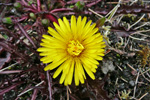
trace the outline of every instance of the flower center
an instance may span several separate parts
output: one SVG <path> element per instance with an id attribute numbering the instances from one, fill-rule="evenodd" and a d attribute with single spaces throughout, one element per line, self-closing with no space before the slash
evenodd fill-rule
<path id="1" fill-rule="evenodd" d="M 82 44 L 77 40 L 78 41 L 72 40 L 70 41 L 69 42 L 67 50 L 69 54 L 73 56 L 77 56 L 81 53 L 84 48 Z"/>

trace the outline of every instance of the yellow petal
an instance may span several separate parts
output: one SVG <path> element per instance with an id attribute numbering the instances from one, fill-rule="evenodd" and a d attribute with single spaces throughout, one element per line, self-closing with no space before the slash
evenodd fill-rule
<path id="1" fill-rule="evenodd" d="M 47 59 L 41 59 L 43 58 L 39 59 L 44 63 L 49 63 L 53 61 L 54 59 L 54 58 L 58 57 L 58 54 L 56 53 L 52 54 L 48 54 L 45 58 Z"/>
<path id="2" fill-rule="evenodd" d="M 63 66 L 62 65 L 60 66 L 59 67 L 55 72 L 53 76 L 53 78 L 55 78 L 60 74 L 63 69 Z"/>
<path id="3" fill-rule="evenodd" d="M 87 66 L 84 66 L 84 68 L 89 76 L 94 80 L 95 78 L 94 74 L 93 74 Z"/>
<path id="4" fill-rule="evenodd" d="M 37 51 L 40 52 L 52 50 L 50 48 L 40 47 L 42 48 L 38 48 Z"/>
<path id="5" fill-rule="evenodd" d="M 52 44 L 40 43 L 41 46 L 49 48 L 55 48 L 59 49 L 57 48 L 61 49 L 65 49 L 66 45 L 62 44 L 63 43 L 54 43 Z"/>
<path id="6" fill-rule="evenodd" d="M 68 84 L 67 80 L 68 82 L 67 78 L 66 78 L 70 69 L 71 63 L 72 63 L 70 59 L 69 58 L 60 66 L 63 68 L 63 72 L 60 80 L 60 85 L 61 83 L 62 85 L 63 81 L 66 86 Z M 65 79 L 65 83 L 64 81 Z"/>
<path id="7" fill-rule="evenodd" d="M 95 54 L 91 53 L 87 53 L 89 54 L 85 56 L 87 56 L 92 59 L 86 59 L 85 57 L 85 59 L 94 64 L 98 65 L 98 61 L 95 60 L 102 60 L 103 58 L 99 56 L 104 56 L 104 54 L 102 53 L 93 53 Z"/>
<path id="8" fill-rule="evenodd" d="M 65 39 L 69 38 L 67 37 L 68 33 L 66 29 L 64 24 L 61 19 L 58 20 L 60 24 L 59 26 L 58 24 L 54 22 L 53 25 L 54 23 L 55 28 L 57 31 L 61 36 L 62 37 Z"/>
<path id="9" fill-rule="evenodd" d="M 81 25 L 81 16 L 79 16 L 77 20 L 77 31 L 80 31 L 82 26 Z"/>
<path id="10" fill-rule="evenodd" d="M 52 35 L 54 37 L 58 39 L 59 39 L 59 40 L 64 42 L 65 41 L 53 28 L 49 27 L 48 28 L 48 33 Z"/>
<path id="11" fill-rule="evenodd" d="M 64 83 L 65 86 L 69 85 L 68 84 L 68 79 L 69 78 L 65 78 Z M 65 76 L 67 77 L 67 75 Z"/>
<path id="12" fill-rule="evenodd" d="M 52 37 L 48 35 L 43 34 L 42 37 L 50 41 L 52 41 Z"/>
<path id="13" fill-rule="evenodd" d="M 40 40 L 44 43 L 50 44 L 51 41 L 44 39 L 42 39 Z"/>
<path id="14" fill-rule="evenodd" d="M 70 67 L 70 70 L 67 76 L 68 84 L 71 85 L 73 77 L 74 68 L 74 64 L 75 64 L 73 59 L 72 64 Z"/>
<path id="15" fill-rule="evenodd" d="M 44 39 L 42 39 L 42 42 L 49 44 L 47 45 L 59 44 L 64 45 L 65 43 L 55 38 L 48 35 L 43 35 Z"/>
<path id="16" fill-rule="evenodd" d="M 87 17 L 84 17 L 82 21 L 81 22 L 81 29 L 83 29 L 86 23 L 87 19 Z"/>
<path id="17" fill-rule="evenodd" d="M 92 63 L 98 65 L 99 65 L 99 62 L 93 58 L 89 57 L 88 56 L 88 55 L 85 56 L 86 60 L 87 60 Z"/>
<path id="18" fill-rule="evenodd" d="M 95 68 L 91 68 L 91 70 L 94 74 L 96 71 L 96 69 Z"/>
<path id="19" fill-rule="evenodd" d="M 38 54 L 41 56 L 47 56 L 48 54 L 47 53 L 49 52 L 43 52 Z"/>
<path id="20" fill-rule="evenodd" d="M 54 69 L 64 62 L 66 59 L 67 61 L 67 57 L 61 57 L 58 59 L 54 60 L 54 62 L 53 62 L 44 68 L 45 71 L 49 70 L 53 70 Z"/>
<path id="21" fill-rule="evenodd" d="M 97 65 L 93 63 L 87 59 L 83 57 L 82 57 L 81 61 L 83 65 L 84 65 L 90 69 L 93 67 L 93 68 L 97 68 L 98 63 Z"/>
<path id="22" fill-rule="evenodd" d="M 83 64 L 87 65 L 85 64 L 89 65 L 86 67 L 91 68 L 91 62 L 90 64 L 88 60 L 85 60 L 85 58 L 81 58 L 82 65 Z"/>
<path id="23" fill-rule="evenodd" d="M 86 32 L 88 28 L 89 29 L 92 22 L 92 20 L 88 21 L 83 30 L 84 30 L 83 33 L 84 35 L 85 30 Z"/>
<path id="24" fill-rule="evenodd" d="M 78 59 L 74 60 L 76 61 L 76 65 L 79 71 L 84 77 L 86 80 L 86 78 L 83 68 L 81 61 Z"/>
<path id="25" fill-rule="evenodd" d="M 73 36 L 77 36 L 75 35 L 77 31 L 76 26 L 77 28 L 76 23 L 76 19 L 74 15 L 72 15 L 71 18 L 71 28 L 73 35 Z"/>
<path id="26" fill-rule="evenodd" d="M 68 73 L 67 70 L 68 69 L 70 68 L 72 61 L 71 57 L 70 59 L 69 57 L 68 60 L 66 60 L 63 64 L 63 72 L 65 72 L 67 74 Z"/>
<path id="27" fill-rule="evenodd" d="M 58 20 L 61 30 L 63 30 L 63 33 L 64 31 L 67 35 L 69 32 L 69 31 L 67 27 L 64 22 L 60 19 L 58 19 Z"/>
<path id="28" fill-rule="evenodd" d="M 98 55 L 95 59 L 99 60 L 103 60 L 103 58 L 99 56 Z"/>
<path id="29" fill-rule="evenodd" d="M 72 61 L 72 60 L 69 59 L 63 63 L 63 74 L 67 75 L 65 76 L 67 77 L 63 80 L 60 80 L 60 82 L 63 82 L 65 79 L 64 85 L 67 86 L 68 84 L 68 82 L 69 78 L 68 80 L 67 76 L 69 72 Z"/>
<path id="30" fill-rule="evenodd" d="M 53 61 L 52 59 L 51 59 L 47 56 L 40 59 L 40 61 L 42 61 L 44 63 L 49 63 Z"/>
<path id="31" fill-rule="evenodd" d="M 69 21 L 65 18 L 67 17 L 63 17 L 64 24 L 65 24 L 69 32 L 71 32 Z"/>
<path id="32" fill-rule="evenodd" d="M 92 31 L 96 24 L 95 23 L 91 25 L 92 21 L 91 20 L 86 24 L 86 26 L 84 27 L 83 31 L 84 30 L 82 35 L 82 37 L 85 37 L 87 34 L 91 34 L 91 31 Z M 85 38 L 83 38 L 84 40 Z M 91 26 L 90 25 L 91 25 Z"/>
<path id="33" fill-rule="evenodd" d="M 94 28 L 91 33 L 94 34 L 98 32 L 99 28 Z"/>
<path id="34" fill-rule="evenodd" d="M 79 59 L 76 59 L 76 63 L 75 67 L 76 69 L 74 70 L 77 70 L 78 74 L 77 72 L 78 76 L 78 77 L 81 83 L 83 84 L 84 82 L 84 78 L 83 77 L 84 71 L 83 73 L 82 67 L 79 61 L 77 60 Z"/>
<path id="35" fill-rule="evenodd" d="M 87 31 L 86 31 L 84 36 L 86 36 L 82 38 L 84 39 L 90 37 L 94 34 L 96 33 L 92 33 L 93 30 L 96 25 L 96 23 L 94 23 L 94 25 L 93 23 Z"/>
<path id="36" fill-rule="evenodd" d="M 78 74 L 77 67 L 75 67 L 75 79 L 74 77 L 75 81 L 75 85 L 78 86 L 79 85 L 79 81 Z"/>
<path id="37" fill-rule="evenodd" d="M 96 69 L 98 68 L 98 66 L 93 64 L 92 66 L 91 64 L 91 69 L 92 67 Z"/>
<path id="38" fill-rule="evenodd" d="M 59 83 L 62 84 L 64 81 L 66 77 L 66 75 L 67 74 L 63 73 L 60 79 Z"/>
<path id="39" fill-rule="evenodd" d="M 104 52 L 102 52 L 100 53 L 96 54 L 99 56 L 104 56 Z"/>
<path id="40" fill-rule="evenodd" d="M 83 44 L 86 45 L 91 44 L 89 43 L 94 44 L 98 42 L 96 41 L 95 40 L 97 36 L 101 36 L 98 34 L 96 34 L 92 36 L 88 38 L 86 38 L 83 42 Z"/>

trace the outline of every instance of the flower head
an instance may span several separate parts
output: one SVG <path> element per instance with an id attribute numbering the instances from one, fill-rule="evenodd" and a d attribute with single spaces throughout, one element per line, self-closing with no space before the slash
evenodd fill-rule
<path id="1" fill-rule="evenodd" d="M 96 25 L 94 22 L 91 26 L 92 21 L 91 20 L 86 23 L 87 19 L 87 17 L 81 18 L 81 16 L 79 16 L 76 20 L 75 16 L 72 16 L 71 18 L 70 25 L 66 17 L 63 17 L 63 20 L 59 19 L 58 18 L 59 26 L 58 24 L 54 22 L 55 29 L 48 27 L 48 33 L 51 35 L 43 35 L 42 43 L 39 45 L 43 46 L 39 48 L 38 49 L 37 51 L 41 52 L 39 56 L 44 56 L 44 57 L 40 59 L 43 63 L 50 63 L 44 69 L 45 71 L 50 70 L 57 68 L 52 78 L 56 78 L 61 72 L 62 74 L 60 80 L 60 84 L 64 83 L 65 85 L 69 85 L 72 83 L 73 77 L 74 76 L 75 85 L 78 86 L 80 81 L 83 84 L 86 78 L 85 71 L 94 81 L 95 77 L 93 73 L 96 73 L 97 65 L 100 63 L 96 60 L 103 60 L 102 56 L 104 56 L 104 51 L 105 43 L 103 42 L 103 38 L 101 34 L 97 32 L 99 29 L 95 27 Z"/>

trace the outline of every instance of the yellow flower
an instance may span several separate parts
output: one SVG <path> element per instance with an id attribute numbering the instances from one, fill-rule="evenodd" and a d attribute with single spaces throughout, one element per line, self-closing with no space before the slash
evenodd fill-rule
<path id="1" fill-rule="evenodd" d="M 97 32 L 99 29 L 95 27 L 96 25 L 94 22 L 91 26 L 92 21 L 91 20 L 86 23 L 87 19 L 87 17 L 81 18 L 81 16 L 79 16 L 76 21 L 76 19 L 74 15 L 73 17 L 72 15 L 70 25 L 66 17 L 63 17 L 63 20 L 59 19 L 58 18 L 59 26 L 58 24 L 54 22 L 55 30 L 53 28 L 49 27 L 48 28 L 48 33 L 51 35 L 43 35 L 42 43 L 39 45 L 43 46 L 36 51 L 41 52 L 39 56 L 44 56 L 44 57 L 40 59 L 43 63 L 50 63 L 44 69 L 45 71 L 50 70 L 57 68 L 52 78 L 56 78 L 62 71 L 62 74 L 60 79 L 60 83 L 61 85 L 64 81 L 64 85 L 69 85 L 72 83 L 73 77 L 74 76 L 75 85 L 78 86 L 80 81 L 83 84 L 86 78 L 85 71 L 94 81 L 95 77 L 93 73 L 95 73 L 96 72 L 97 66 L 100 63 L 96 60 L 103 60 L 102 56 L 104 56 L 104 51 L 105 43 L 103 42 L 103 38 L 101 34 Z"/>

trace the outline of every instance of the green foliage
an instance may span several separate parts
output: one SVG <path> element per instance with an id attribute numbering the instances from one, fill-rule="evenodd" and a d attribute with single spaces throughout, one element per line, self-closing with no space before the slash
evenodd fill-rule
<path id="1" fill-rule="evenodd" d="M 106 20 L 106 18 L 104 17 L 100 19 L 96 22 L 97 25 L 95 26 L 99 27 L 103 26 Z"/>
<path id="2" fill-rule="evenodd" d="M 35 20 L 36 19 L 36 15 L 34 13 L 30 13 L 29 16 L 33 19 Z"/>
<path id="3" fill-rule="evenodd" d="M 34 2 L 31 0 L 27 3 L 30 5 Z"/>
<path id="4" fill-rule="evenodd" d="M 84 6 L 85 5 L 83 1 L 79 1 L 74 5 L 80 10 L 82 10 Z"/>
<path id="5" fill-rule="evenodd" d="M 22 7 L 22 6 L 19 2 L 15 2 L 17 3 L 14 3 L 14 7 L 17 8 L 17 9 Z"/>
<path id="6" fill-rule="evenodd" d="M 68 6 L 71 8 L 72 8 L 75 6 L 73 5 Z"/>
<path id="7" fill-rule="evenodd" d="M 5 34 L 1 35 L 6 39 L 8 39 L 8 36 Z"/>
<path id="8" fill-rule="evenodd" d="M 49 26 L 49 20 L 47 19 L 42 19 L 42 21 L 41 21 L 44 27 L 45 25 L 46 27 Z"/>
<path id="9" fill-rule="evenodd" d="M 6 17 L 2 19 L 2 22 L 6 24 L 12 24 L 12 20 L 11 17 Z"/>

